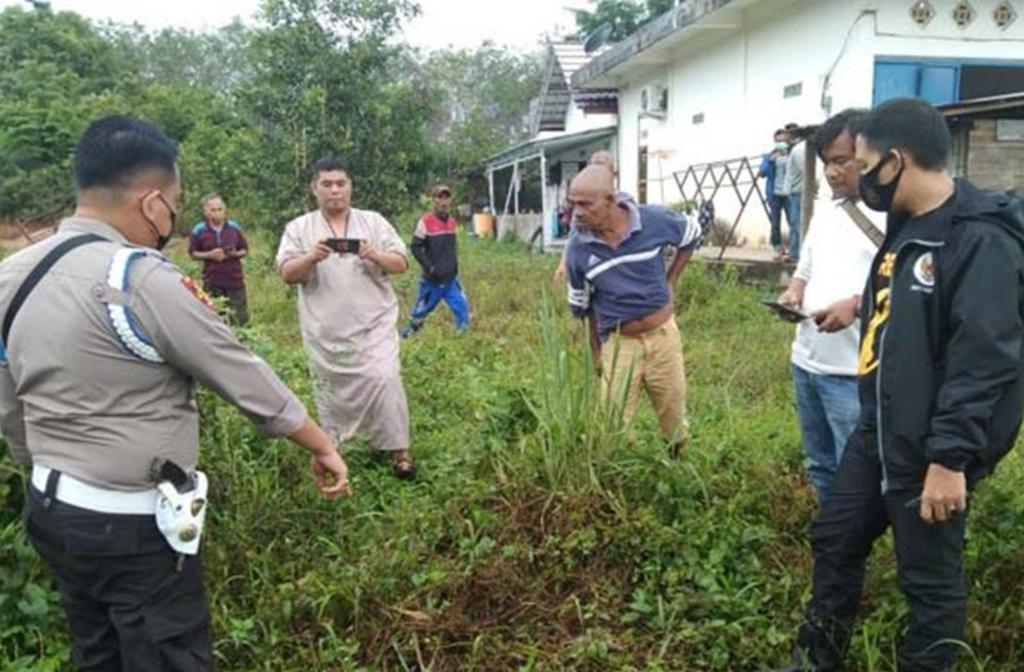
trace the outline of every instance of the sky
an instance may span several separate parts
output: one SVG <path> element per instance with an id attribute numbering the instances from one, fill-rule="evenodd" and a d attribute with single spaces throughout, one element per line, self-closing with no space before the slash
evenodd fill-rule
<path id="1" fill-rule="evenodd" d="M 486 40 L 525 51 L 532 50 L 545 33 L 555 34 L 571 32 L 574 27 L 573 15 L 566 7 L 588 7 L 588 0 L 419 0 L 421 15 L 405 26 L 404 41 L 423 48 L 474 47 Z M 259 5 L 259 0 L 176 0 L 172 2 L 149 2 L 137 0 L 49 0 L 54 11 L 73 11 L 94 19 L 109 19 L 122 23 L 138 22 L 149 28 L 178 27 L 210 31 L 228 23 L 236 16 L 246 20 L 253 16 Z M 19 5 L 29 8 L 26 0 L 0 0 L 0 8 Z"/>

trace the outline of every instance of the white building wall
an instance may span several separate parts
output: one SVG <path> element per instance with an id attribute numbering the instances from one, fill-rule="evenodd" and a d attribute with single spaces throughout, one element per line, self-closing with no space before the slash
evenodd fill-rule
<path id="1" fill-rule="evenodd" d="M 956 0 L 931 0 L 937 15 L 927 27 L 921 28 L 909 17 L 910 0 L 764 0 L 733 16 L 711 17 L 721 27 L 704 30 L 665 57 L 665 64 L 636 67 L 620 90 L 619 152 L 621 181 L 626 190 L 636 191 L 639 147 L 644 142 L 648 148 L 648 202 L 674 202 L 682 198 L 670 174 L 692 164 L 760 154 L 769 148 L 773 130 L 791 121 L 802 124 L 820 123 L 831 113 L 851 106 L 868 107 L 872 103 L 875 57 L 970 58 L 993 60 L 1024 60 L 1024 15 L 1007 30 L 998 29 L 991 16 L 999 0 L 971 0 L 979 16 L 964 30 L 950 18 Z M 665 120 L 639 118 L 641 89 L 650 83 L 669 86 L 669 109 Z M 757 203 L 745 216 L 741 229 L 749 242 L 757 245 L 767 232 L 763 211 Z M 724 194 L 715 200 L 719 216 L 731 218 L 739 206 Z M 783 87 L 800 83 L 801 95 L 784 99 Z M 658 181 L 659 171 L 670 178 L 664 182 L 664 197 Z M 703 124 L 694 124 L 696 114 L 704 114 Z M 1018 2 L 1017 10 L 1024 14 L 1024 3 Z"/>
<path id="2" fill-rule="evenodd" d="M 576 105 L 575 101 L 571 101 L 566 114 L 565 129 L 565 133 L 574 133 L 612 126 L 616 124 L 617 118 L 617 114 L 597 114 L 593 113 L 587 114 Z"/>

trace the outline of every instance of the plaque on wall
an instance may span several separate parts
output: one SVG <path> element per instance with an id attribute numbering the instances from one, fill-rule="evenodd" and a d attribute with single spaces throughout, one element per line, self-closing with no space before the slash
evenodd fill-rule
<path id="1" fill-rule="evenodd" d="M 996 140 L 1000 142 L 1024 142 L 1024 119 L 1000 119 L 996 121 Z"/>

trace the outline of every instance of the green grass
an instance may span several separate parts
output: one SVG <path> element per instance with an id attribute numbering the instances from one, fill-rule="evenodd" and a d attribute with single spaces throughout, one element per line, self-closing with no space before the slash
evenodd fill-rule
<path id="1" fill-rule="evenodd" d="M 403 363 L 421 479 L 411 485 L 400 482 L 358 442 L 345 448 L 356 496 L 327 503 L 316 496 L 303 453 L 285 442 L 262 439 L 237 411 L 202 391 L 202 463 L 211 477 L 213 506 L 204 550 L 219 669 L 244 671 L 373 670 L 757 670 L 786 660 L 808 588 L 810 561 L 807 533 L 815 502 L 805 479 L 788 370 L 789 327 L 774 320 L 755 301 L 770 289 L 742 286 L 734 277 L 688 268 L 676 296 L 689 378 L 692 442 L 683 460 L 668 460 L 649 407 L 644 405 L 632 435 L 598 405 L 583 334 L 564 310 L 564 290 L 549 281 L 557 259 L 524 254 L 516 245 L 467 240 L 462 243 L 462 277 L 474 311 L 471 333 L 458 337 L 443 306 L 414 339 L 403 345 Z M 1024 658 L 1024 545 L 1024 463 L 1018 450 L 978 493 L 970 522 L 967 561 L 971 597 L 965 670 L 1018 671 Z M 69 670 L 62 615 L 44 569 L 25 543 L 16 516 L 22 483 L 15 468 L 0 462 L 0 495 L 9 503 L 0 530 L 0 656 L 5 670 Z M 244 337 L 308 403 L 311 391 L 296 322 L 293 293 L 278 281 L 271 262 L 276 241 L 259 238 L 247 268 L 253 326 Z M 894 651 L 907 614 L 896 585 L 891 543 L 885 540 L 873 559 L 851 669 L 875 672 L 895 670 Z M 415 272 L 395 281 L 405 309 L 415 296 Z"/>

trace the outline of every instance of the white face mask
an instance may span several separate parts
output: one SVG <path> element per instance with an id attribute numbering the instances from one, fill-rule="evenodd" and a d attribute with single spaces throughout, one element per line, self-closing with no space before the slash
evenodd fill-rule
<path id="1" fill-rule="evenodd" d="M 179 553 L 190 555 L 197 554 L 205 520 L 208 479 L 202 471 L 195 471 L 195 487 L 187 492 L 182 493 L 169 481 L 161 481 L 157 487 L 159 491 L 156 513 L 156 521 L 160 531 L 173 549 Z"/>

